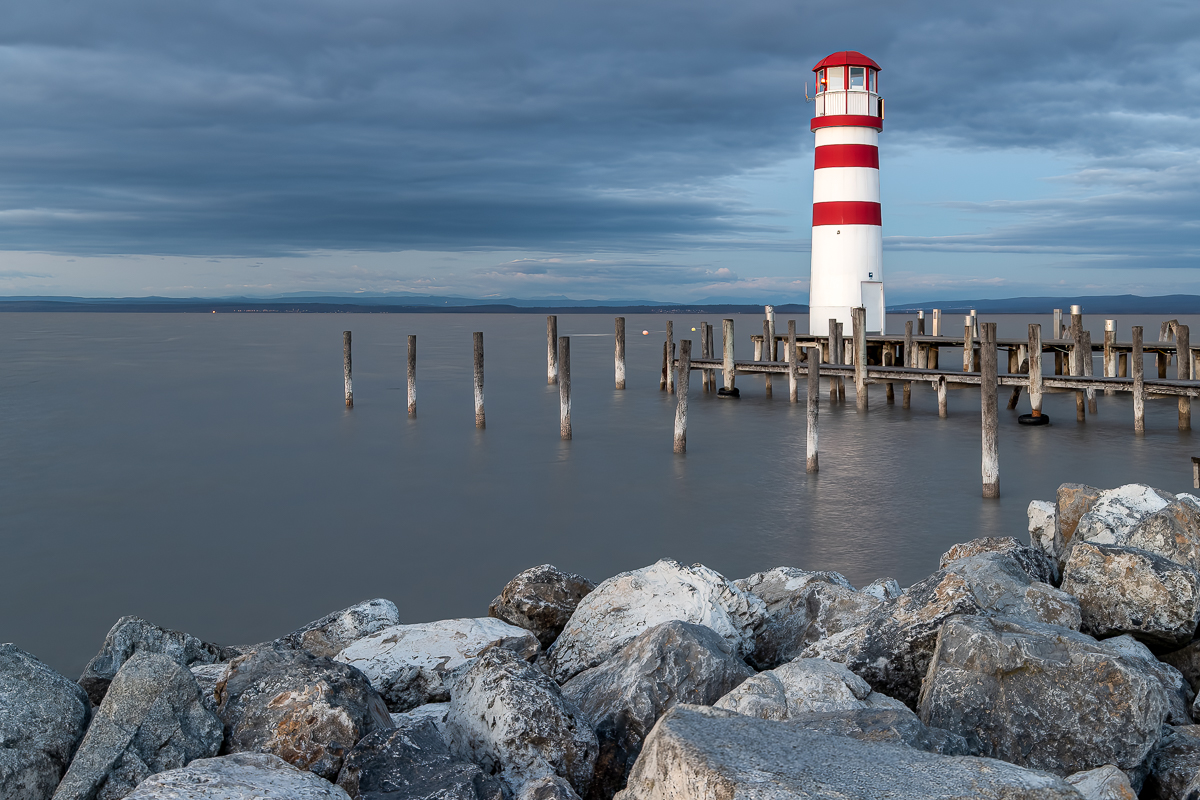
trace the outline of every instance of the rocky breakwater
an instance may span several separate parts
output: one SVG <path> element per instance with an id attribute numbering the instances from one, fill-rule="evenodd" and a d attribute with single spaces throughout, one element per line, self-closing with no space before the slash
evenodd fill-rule
<path id="1" fill-rule="evenodd" d="M 248 800 L 255 798 L 387 800 L 666 800 L 670 798 L 1156 798 L 1182 800 L 1200 796 L 1200 712 L 1195 700 L 1200 677 L 1200 499 L 1136 485 L 1108 489 L 1065 484 L 1053 500 L 1030 503 L 1027 544 L 1015 537 L 973 539 L 950 548 L 929 577 L 904 589 L 886 577 L 858 590 L 839 573 L 781 566 L 733 581 L 708 568 L 666 560 L 595 583 L 544 564 L 514 577 L 480 618 L 405 623 L 393 603 L 374 599 L 322 618 L 278 639 L 251 646 L 221 646 L 132 617 L 119 619 L 78 682 L 72 682 L 12 645 L 0 645 L 0 797 L 21 800 Z"/>

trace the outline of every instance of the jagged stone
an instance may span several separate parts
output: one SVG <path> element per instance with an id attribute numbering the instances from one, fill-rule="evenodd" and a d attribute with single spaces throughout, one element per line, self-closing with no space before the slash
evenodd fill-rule
<path id="1" fill-rule="evenodd" d="M 991 759 L 967 757 L 951 758 L 900 745 L 867 741 L 812 732 L 793 723 L 746 717 L 719 709 L 681 705 L 668 712 L 654 728 L 629 779 L 628 787 L 616 800 L 676 800 L 683 798 L 776 800 L 874 798 L 902 797 L 914 800 L 1080 800 L 1077 792 L 1060 778 Z"/>
<path id="2" fill-rule="evenodd" d="M 1193 800 L 1200 795 L 1200 725 L 1188 725 L 1169 728 L 1151 757 L 1148 772 L 1141 796 L 1147 800 Z"/>
<path id="3" fill-rule="evenodd" d="M 136 616 L 126 616 L 119 619 L 109 631 L 99 651 L 87 665 L 78 681 L 95 705 L 100 705 L 111 681 L 126 660 L 138 651 L 162 654 L 184 667 L 218 662 L 222 656 L 222 648 L 203 641 L 187 633 L 162 628 Z"/>
<path id="4" fill-rule="evenodd" d="M 302 650 L 267 648 L 233 660 L 223 681 L 217 685 L 218 715 L 225 725 L 224 753 L 263 752 L 278 755 L 292 764 L 332 780 L 336 779 L 346 752 L 368 733 L 393 725 L 383 701 L 361 672 L 343 663 Z"/>
<path id="5" fill-rule="evenodd" d="M 581 795 L 586 794 L 592 780 L 597 752 L 597 738 L 578 708 L 563 696 L 559 687 L 549 676 L 506 649 L 491 648 L 455 673 L 451 689 L 451 707 L 445 724 L 453 756 L 480 764 L 486 774 L 500 776 L 517 796 L 544 778 L 562 777 Z"/>
<path id="6" fill-rule="evenodd" d="M 1159 660 L 1145 645 L 1127 634 L 1103 640 L 1104 646 L 1116 651 L 1125 657 L 1139 660 L 1145 669 L 1157 679 L 1162 687 L 1167 704 L 1167 725 L 1192 725 L 1192 715 L 1191 710 L 1195 693 L 1179 670 L 1169 664 Z"/>
<path id="7" fill-rule="evenodd" d="M 1073 538 L 1078 524 L 1082 516 L 1088 512 L 1100 498 L 1101 489 L 1083 484 L 1063 483 L 1057 490 L 1055 515 L 1057 527 L 1056 539 L 1060 542 L 1060 555 Z"/>
<path id="8" fill-rule="evenodd" d="M 948 551 L 941 556 L 939 568 L 945 569 L 953 562 L 970 556 L 993 552 L 1012 556 L 1032 580 L 1054 585 L 1058 584 L 1059 574 L 1058 565 L 1041 551 L 1021 544 L 1018 540 L 1012 537 L 983 537 L 964 543 L 956 544 Z"/>
<path id="9" fill-rule="evenodd" d="M 390 717 L 395 727 L 403 727 L 419 723 L 425 720 L 432 721 L 448 747 L 450 743 L 446 731 L 446 721 L 450 708 L 450 702 L 440 702 L 423 705 L 405 712 L 391 713 Z"/>
<path id="10" fill-rule="evenodd" d="M 778 567 L 735 582 L 738 588 L 759 598 L 766 604 L 766 614 L 754 630 L 754 650 L 746 657 L 758 669 L 769 669 L 794 659 L 810 644 L 864 622 L 869 612 L 879 606 L 882 600 L 873 593 L 858 593 L 841 574 L 834 572 L 812 572 L 790 567 Z"/>
<path id="11" fill-rule="evenodd" d="M 829 735 L 844 736 L 870 742 L 900 744 L 929 752 L 952 756 L 970 754 L 964 738 L 948 731 L 927 726 L 909 709 L 897 701 L 893 701 L 894 705 L 825 712 L 807 712 L 790 716 L 789 721 L 810 731 Z"/>
<path id="12" fill-rule="evenodd" d="M 622 787 L 648 733 L 662 713 L 679 703 L 709 705 L 754 674 L 725 640 L 709 628 L 676 620 L 659 625 L 640 635 L 600 665 L 580 673 L 563 685 L 562 694 L 577 706 L 596 733 L 599 746 L 594 778 L 587 796 L 598 800 L 610 797 Z"/>
<path id="13" fill-rule="evenodd" d="M 203 664 L 195 665 L 189 668 L 198 685 L 201 701 L 207 709 L 216 714 L 218 702 L 216 695 L 216 688 L 226 676 L 229 666 L 227 662 L 220 662 L 212 664 Z"/>
<path id="14" fill-rule="evenodd" d="M 899 596 L 903 591 L 896 580 L 891 578 L 880 578 L 864 587 L 860 591 L 862 594 L 874 597 L 881 601 L 885 601 L 894 599 Z"/>
<path id="15" fill-rule="evenodd" d="M 343 789 L 310 772 L 298 769 L 274 755 L 259 753 L 238 753 L 221 757 L 196 760 L 185 767 L 157 774 L 145 780 L 128 796 L 126 800 L 351 800 Z"/>
<path id="16" fill-rule="evenodd" d="M 1200 689 L 1200 640 L 1194 640 L 1180 649 L 1158 655 L 1159 659 L 1177 669 L 1188 683 L 1194 692 Z"/>
<path id="17" fill-rule="evenodd" d="M 355 800 L 397 800 L 402 797 L 411 800 L 502 800 L 502 791 L 499 781 L 484 775 L 478 764 L 452 759 L 445 741 L 431 718 L 403 720 L 397 728 L 372 732 L 358 742 L 346 756 L 336 782 Z"/>
<path id="18" fill-rule="evenodd" d="M 80 686 L 56 672 L 35 657 L 10 643 L 0 644 L 0 796 L 7 800 L 48 800 L 64 774 L 83 736 L 89 720 L 90 708 L 88 697 Z"/>
<path id="19" fill-rule="evenodd" d="M 850 671 L 845 665 L 816 658 L 800 658 L 752 677 L 714 703 L 715 707 L 765 719 L 786 720 L 805 713 L 850 711 L 872 708 L 907 708 L 899 701 L 873 691 L 867 682 Z"/>
<path id="20" fill-rule="evenodd" d="M 1076 773 L 1067 777 L 1066 781 L 1078 790 L 1085 800 L 1138 800 L 1128 778 L 1123 771 L 1111 764 L 1091 770 Z"/>
<path id="21" fill-rule="evenodd" d="M 446 681 L 449 674 L 492 646 L 511 650 L 527 660 L 536 656 L 539 650 L 539 642 L 532 632 L 494 618 L 486 617 L 474 619 L 454 619 L 418 624 L 392 626 L 360 639 L 336 655 L 336 660 L 350 665 L 363 672 L 383 697 L 391 711 L 402 712 L 428 703 L 449 701 L 449 693 Z"/>
<path id="22" fill-rule="evenodd" d="M 1169 493 L 1139 484 L 1131 484 L 1104 491 L 1088 512 L 1081 517 L 1068 546 L 1067 559 L 1075 545 L 1082 541 L 1103 545 L 1114 545 L 1142 549 L 1178 564 L 1200 571 L 1200 510 Z"/>
<path id="23" fill-rule="evenodd" d="M 880 692 L 914 707 L 944 620 L 959 614 L 1015 617 L 1077 629 L 1081 618 L 1076 599 L 1046 584 L 1032 581 L 1018 562 L 1006 554 L 988 553 L 962 558 L 905 590 L 899 597 L 876 608 L 864 623 L 811 645 L 801 654 L 806 658 L 820 658 L 843 663 Z"/>
<path id="24" fill-rule="evenodd" d="M 675 619 L 708 626 L 727 640 L 742 655 L 753 654 L 755 628 L 765 613 L 765 606 L 758 598 L 739 589 L 718 573 L 701 565 L 685 567 L 672 560 L 660 560 L 656 564 L 608 578 L 582 600 L 562 633 L 548 652 L 545 664 L 550 675 L 561 684 L 585 669 L 599 664 L 650 627 Z"/>
<path id="25" fill-rule="evenodd" d="M 1111 764 L 1126 770 L 1139 769 L 1156 744 L 1168 709 L 1161 684 L 1139 661 L 1084 634 L 1064 628 L 1014 620 L 980 617 L 957 617 L 944 623 L 920 698 L 919 713 L 924 723 L 963 735 L 973 753 L 1063 775 Z"/>
<path id="26" fill-rule="evenodd" d="M 595 588 L 595 584 L 582 576 L 563 572 L 549 563 L 523 571 L 513 578 L 490 604 L 489 615 L 534 633 L 543 648 L 549 648 L 562 631 L 581 600 Z"/>
<path id="27" fill-rule="evenodd" d="M 379 598 L 361 602 L 340 611 L 334 612 L 311 622 L 267 645 L 292 649 L 303 649 L 317 656 L 333 657 L 339 652 L 357 640 L 400 622 L 398 609 L 390 600 Z"/>
<path id="28" fill-rule="evenodd" d="M 216 756 L 222 741 L 222 723 L 201 701 L 199 688 L 191 672 L 166 655 L 142 650 L 133 652 L 110 682 L 107 691 L 67 772 L 53 795 L 55 800 L 119 800 L 151 775 L 185 766 L 196 759 Z"/>
<path id="29" fill-rule="evenodd" d="M 1057 564 L 1061 564 L 1064 546 L 1058 526 L 1056 505 L 1050 502 L 1034 500 L 1030 502 L 1027 512 L 1030 547 L 1043 553 Z"/>
<path id="30" fill-rule="evenodd" d="M 1073 543 L 1064 571 L 1062 589 L 1078 598 L 1082 616 L 1082 630 L 1099 638 L 1126 633 L 1156 647 L 1174 649 L 1192 640 L 1200 620 L 1200 573 L 1188 566 L 1184 566 L 1142 549 L 1077 540 Z"/>

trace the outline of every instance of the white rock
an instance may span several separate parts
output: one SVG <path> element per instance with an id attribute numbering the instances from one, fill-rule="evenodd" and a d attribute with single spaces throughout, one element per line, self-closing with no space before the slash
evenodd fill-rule
<path id="1" fill-rule="evenodd" d="M 1028 522 L 1028 529 L 1031 547 L 1041 551 L 1051 558 L 1057 561 L 1061 559 L 1062 544 L 1061 537 L 1058 532 L 1057 515 L 1057 506 L 1054 502 L 1034 500 L 1030 502 L 1027 512 Z"/>
<path id="2" fill-rule="evenodd" d="M 373 686 L 384 698 L 391 711 L 402 712 L 430 702 L 449 701 L 445 679 L 448 674 L 476 657 L 485 649 L 495 646 L 510 650 L 527 660 L 537 655 L 540 645 L 534 633 L 493 618 L 485 617 L 447 620 L 427 623 L 391 626 L 356 641 L 335 656 L 335 660 L 352 665 L 364 673 Z"/>
<path id="3" fill-rule="evenodd" d="M 754 646 L 754 629 L 767 612 L 762 600 L 738 588 L 718 573 L 701 565 L 685 567 L 674 561 L 664 559 L 648 567 L 620 574 L 605 581 L 581 601 L 564 630 L 547 654 L 547 669 L 560 684 L 582 671 L 598 665 L 646 630 L 665 622 L 676 619 L 709 627 L 725 639 L 742 655 L 752 653 Z"/>
<path id="4" fill-rule="evenodd" d="M 881 601 L 885 601 L 894 599 L 900 596 L 902 590 L 897 581 L 892 578 L 881 578 L 864 587 L 859 591 L 863 594 L 873 596 Z"/>
<path id="5" fill-rule="evenodd" d="M 196 760 L 184 767 L 157 774 L 145 780 L 126 796 L 126 800 L 350 800 L 349 795 L 341 788 L 310 772 L 294 767 L 277 756 L 263 753 L 239 753 L 221 757 Z"/>
<path id="6" fill-rule="evenodd" d="M 872 708 L 906 708 L 901 702 L 873 691 L 868 683 L 841 664 L 817 658 L 801 658 L 750 678 L 720 699 L 714 706 L 749 716 L 765 719 L 784 720 L 803 713 L 845 711 Z"/>
<path id="7" fill-rule="evenodd" d="M 1098 768 L 1073 774 L 1066 778 L 1066 782 L 1075 787 L 1086 800 L 1138 800 L 1124 771 L 1113 765 L 1107 765 Z"/>

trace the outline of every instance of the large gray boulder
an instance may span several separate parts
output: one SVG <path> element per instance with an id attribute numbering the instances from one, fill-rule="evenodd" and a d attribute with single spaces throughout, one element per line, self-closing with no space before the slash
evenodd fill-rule
<path id="1" fill-rule="evenodd" d="M 1082 615 L 1082 631 L 1101 637 L 1128 633 L 1153 646 L 1170 650 L 1190 642 L 1200 622 L 1200 572 L 1143 549 L 1077 540 L 1072 546 L 1064 570 L 1063 589 L 1079 599 Z"/>
<path id="2" fill-rule="evenodd" d="M 309 770 L 329 780 L 336 779 L 346 752 L 368 733 L 392 726 L 385 704 L 361 672 L 345 664 L 301 650 L 267 648 L 231 661 L 226 676 L 217 688 L 218 712 L 226 730 L 222 753 L 261 752 L 274 754 L 300 768 Z"/>
<path id="3" fill-rule="evenodd" d="M 1086 635 L 1065 628 L 1013 620 L 979 617 L 958 617 L 943 624 L 933 661 L 921 692 L 919 712 L 924 723 L 963 735 L 974 753 L 1064 775 L 1111 764 L 1126 770 L 1138 770 L 1156 744 L 1168 710 L 1161 682 L 1138 661 Z"/>
<path id="4" fill-rule="evenodd" d="M 1080 542 L 1138 548 L 1162 557 L 1182 566 L 1200 570 L 1200 511 L 1191 503 L 1164 491 L 1140 484 L 1130 484 L 1102 492 L 1089 511 L 1082 515 L 1067 548 L 1067 555 Z"/>
<path id="5" fill-rule="evenodd" d="M 549 648 L 560 634 L 581 600 L 595 588 L 595 583 L 581 576 L 564 572 L 549 564 L 544 564 L 521 572 L 510 581 L 490 604 L 489 615 L 515 626 L 531 631 L 538 639 L 542 648 Z"/>
<path id="6" fill-rule="evenodd" d="M 205 642 L 187 633 L 162 628 L 136 616 L 126 616 L 119 619 L 107 634 L 100 650 L 87 665 L 78 681 L 96 706 L 101 703 L 111 681 L 126 660 L 138 651 L 162 654 L 184 667 L 221 661 L 222 650 L 219 646 Z"/>
<path id="7" fill-rule="evenodd" d="M 496 779 L 485 776 L 479 766 L 470 762 L 454 760 L 437 727 L 430 718 L 410 721 L 394 729 L 376 731 L 365 736 L 347 755 L 336 782 L 355 800 L 502 800 L 501 785 Z"/>
<path id="8" fill-rule="evenodd" d="M 839 800 L 901 797 L 912 800 L 1078 800 L 1081 796 L 1060 778 L 999 761 L 969 757 L 951 758 L 896 744 L 863 741 L 809 731 L 793 723 L 746 717 L 718 709 L 681 705 L 668 712 L 654 728 L 630 776 L 627 789 L 616 796 L 620 800 L 678 800 L 682 798 L 745 800 Z"/>
<path id="9" fill-rule="evenodd" d="M 492 647 L 455 674 L 451 689 L 452 701 L 445 725 L 453 757 L 478 763 L 486 774 L 502 777 L 514 794 L 520 794 L 537 782 L 555 776 L 565 779 L 581 796 L 586 794 L 592 780 L 597 752 L 597 738 L 578 708 L 563 696 L 558 685 L 541 671 L 510 651 Z"/>
<path id="10" fill-rule="evenodd" d="M 360 639 L 338 653 L 334 659 L 359 669 L 383 697 L 391 711 L 401 712 L 429 703 L 449 701 L 449 692 L 446 682 L 449 675 L 488 648 L 499 647 L 511 650 L 528 661 L 538 655 L 540 644 L 532 632 L 494 618 L 487 617 L 474 619 L 453 619 L 427 623 L 391 626 Z"/>
<path id="11" fill-rule="evenodd" d="M 753 653 L 754 631 L 765 613 L 765 606 L 758 598 L 738 588 L 718 573 L 701 565 L 685 567 L 672 560 L 661 560 L 648 567 L 619 574 L 603 582 L 580 602 L 565 628 L 547 654 L 546 669 L 561 684 L 584 670 L 598 665 L 647 629 L 674 619 L 707 626 L 717 632 L 741 655 Z"/>
<path id="12" fill-rule="evenodd" d="M 865 741 L 896 744 L 900 744 L 929 752 L 953 756 L 970 754 L 965 738 L 938 728 L 927 727 L 909 708 L 897 703 L 894 707 L 872 707 L 838 711 L 798 713 L 788 718 L 790 722 L 807 730 L 828 735 L 844 736 Z"/>
<path id="13" fill-rule="evenodd" d="M 1139 800 L 1124 772 L 1111 764 L 1095 769 L 1076 773 L 1067 777 L 1066 781 L 1078 790 L 1085 800 Z"/>
<path id="14" fill-rule="evenodd" d="M 1074 598 L 1046 584 L 1033 581 L 1015 559 L 1002 553 L 986 553 L 959 559 L 903 592 L 900 597 L 878 606 L 863 624 L 813 644 L 801 654 L 806 658 L 822 658 L 843 663 L 880 692 L 914 707 L 943 622 L 954 615 L 1006 616 L 1078 629 L 1080 622 L 1079 604 Z"/>
<path id="15" fill-rule="evenodd" d="M 660 715 L 678 703 L 710 705 L 754 674 L 722 637 L 706 627 L 675 620 L 657 626 L 637 637 L 601 665 L 578 674 L 562 686 L 563 696 L 576 705 L 596 733 L 599 747 L 594 778 L 588 798 L 608 798 L 622 787 L 645 739 Z"/>
<path id="16" fill-rule="evenodd" d="M 79 686 L 11 643 L 0 644 L 0 796 L 7 800 L 48 800 L 64 774 L 83 736 L 89 720 L 90 708 L 87 695 Z"/>
<path id="17" fill-rule="evenodd" d="M 899 701 L 873 691 L 867 682 L 849 670 L 845 665 L 816 658 L 800 658 L 771 670 L 757 674 L 713 703 L 699 703 L 765 719 L 784 720 L 808 713 L 849 711 L 873 708 L 907 708 Z"/>
<path id="18" fill-rule="evenodd" d="M 1122 635 L 1103 640 L 1103 645 L 1128 659 L 1138 661 L 1144 670 L 1155 677 L 1162 687 L 1167 704 L 1167 725 L 1192 725 L 1192 705 L 1196 694 L 1179 670 L 1169 664 L 1159 660 L 1145 645 L 1129 635 Z"/>
<path id="19" fill-rule="evenodd" d="M 126 799 L 131 800 L 351 800 L 343 789 L 307 771 L 298 769 L 274 755 L 261 753 L 239 753 L 220 757 L 197 760 L 185 767 L 157 774 L 142 782 Z"/>
<path id="20" fill-rule="evenodd" d="M 956 544 L 941 556 L 939 568 L 944 569 L 954 562 L 971 556 L 989 553 L 999 553 L 1011 556 L 1034 581 L 1057 585 L 1059 578 L 1059 565 L 1042 551 L 1022 544 L 1014 537 L 982 537 L 963 543 Z"/>
<path id="21" fill-rule="evenodd" d="M 777 567 L 734 582 L 737 587 L 762 599 L 766 607 L 766 614 L 754 630 L 754 650 L 746 656 L 757 669 L 770 669 L 796 658 L 808 645 L 864 622 L 868 614 L 885 600 L 873 592 L 856 592 L 850 583 L 839 573 L 826 571 L 812 572 L 790 567 Z M 880 594 L 890 587 L 880 586 Z"/>
<path id="22" fill-rule="evenodd" d="M 400 622 L 398 609 L 390 600 L 377 598 L 358 603 L 340 611 L 334 612 L 311 622 L 269 644 L 268 646 L 306 650 L 316 656 L 332 657 L 355 641 Z"/>
<path id="23" fill-rule="evenodd" d="M 139 651 L 128 658 L 114 677 L 65 776 L 52 797 L 56 800 L 119 800 L 151 775 L 185 766 L 193 760 L 215 756 L 222 742 L 222 725 L 219 719 L 202 704 L 196 681 L 189 670 L 163 654 Z"/>
<path id="24" fill-rule="evenodd" d="M 1194 800 L 1200 796 L 1200 725 L 1169 727 L 1150 759 L 1148 772 L 1141 796 L 1147 800 Z"/>

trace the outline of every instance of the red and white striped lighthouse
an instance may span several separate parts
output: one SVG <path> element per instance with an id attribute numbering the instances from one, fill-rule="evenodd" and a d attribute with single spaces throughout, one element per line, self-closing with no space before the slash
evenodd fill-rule
<path id="1" fill-rule="evenodd" d="M 846 50 L 826 57 L 813 68 L 816 75 L 816 110 L 810 126 L 816 135 L 810 286 L 810 334 L 828 333 L 828 319 L 835 318 L 851 329 L 851 308 L 862 305 L 866 310 L 867 331 L 886 333 L 882 262 L 881 212 L 879 186 L 878 136 L 883 127 L 884 103 L 878 92 L 879 65 L 861 53 Z"/>

